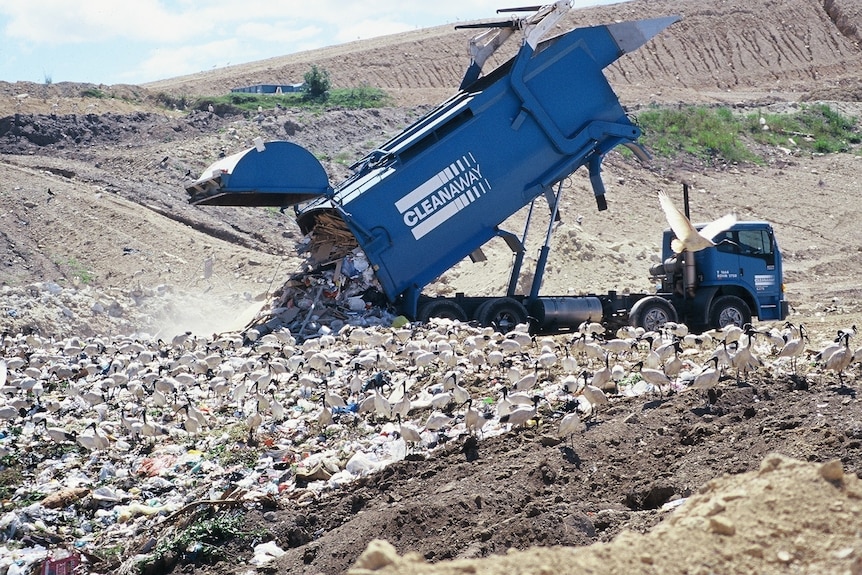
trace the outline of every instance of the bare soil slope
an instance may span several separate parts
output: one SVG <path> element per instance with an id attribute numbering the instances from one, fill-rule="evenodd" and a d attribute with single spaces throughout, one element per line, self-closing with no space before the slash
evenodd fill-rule
<path id="1" fill-rule="evenodd" d="M 726 383 L 708 413 L 698 393 L 618 401 L 569 445 L 550 439 L 556 422 L 550 413 L 537 427 L 471 444 L 455 439 L 427 460 L 408 460 L 302 507 L 282 500 L 276 514 L 256 517 L 288 552 L 273 565 L 275 572 L 340 573 L 355 563 L 370 540 L 382 537 L 396 547 L 362 559 L 361 567 L 389 572 L 555 572 L 573 570 L 572 565 L 607 573 L 706 573 L 861 572 L 862 540 L 858 531 L 860 422 L 859 365 L 847 372 L 847 387 L 809 361 L 810 378 L 794 378 L 784 367 Z M 149 333 L 164 337 L 190 328 L 205 334 L 242 325 L 243 311 L 261 306 L 300 262 L 293 249 L 301 237 L 289 212 L 190 207 L 182 185 L 220 155 L 247 147 L 255 137 L 290 139 L 313 150 L 337 182 L 349 164 L 454 91 L 465 68 L 467 33 L 439 27 L 131 87 L 0 83 L 0 329 L 59 337 Z M 678 195 L 683 181 L 692 185 L 694 219 L 708 220 L 733 210 L 741 218 L 773 221 L 785 256 L 787 290 L 795 321 L 812 327 L 811 355 L 840 328 L 862 323 L 862 227 L 858 193 L 862 186 L 862 161 L 858 153 L 814 157 L 789 148 L 763 151 L 768 161 L 760 167 L 657 161 L 646 167 L 613 152 L 605 163 L 609 210 L 598 214 L 585 174 L 570 178 L 544 293 L 650 289 L 647 274 L 665 223 L 654 194 L 661 188 Z M 854 0 L 636 1 L 573 11 L 564 27 L 679 13 L 683 20 L 606 71 L 625 106 L 633 109 L 655 103 L 734 104 L 745 110 L 787 109 L 806 101 L 823 100 L 858 118 L 862 89 L 862 7 Z M 157 95 L 214 95 L 244 84 L 296 81 L 313 63 L 328 69 L 336 86 L 371 84 L 393 93 L 400 107 L 358 112 L 335 110 L 319 116 L 296 110 L 265 111 L 264 120 L 167 111 L 157 105 Z M 488 247 L 489 262 L 459 264 L 433 287 L 440 292 L 498 293 L 504 286 L 509 257 L 502 245 Z M 236 562 L 196 568 L 197 573 L 247 573 L 249 549 L 235 548 Z M 33 283 L 52 282 L 76 295 L 57 308 Z M 689 504 L 670 522 L 661 504 L 690 496 Z M 568 547 L 508 554 L 535 545 Z M 106 93 L 105 99 L 81 96 L 92 87 Z M 493 556 L 486 563 L 440 562 Z M 844 474 L 822 463 L 841 460 Z M 518 232 L 524 215 L 518 215 L 510 227 Z M 810 464 L 773 457 L 775 451 Z"/>
<path id="2" fill-rule="evenodd" d="M 611 83 L 627 104 L 642 103 L 769 101 L 835 89 L 858 88 L 858 76 L 853 72 L 860 67 L 860 6 L 851 0 L 791 0 L 778 3 L 770 0 L 702 2 L 698 0 L 633 0 L 618 5 L 574 9 L 556 26 L 559 31 L 622 20 L 633 20 L 678 14 L 684 19 L 654 39 L 649 46 L 614 63 L 607 72 Z M 145 86 L 153 92 L 163 91 L 174 94 L 221 94 L 227 88 L 264 82 L 299 82 L 312 63 L 329 70 L 335 86 L 377 85 L 394 94 L 401 104 L 434 103 L 451 94 L 450 86 L 457 86 L 465 68 L 470 30 L 455 31 L 448 25 L 408 33 L 335 46 L 189 76 L 163 80 Z M 518 42 L 510 40 L 492 62 L 499 62 L 513 54 Z"/>

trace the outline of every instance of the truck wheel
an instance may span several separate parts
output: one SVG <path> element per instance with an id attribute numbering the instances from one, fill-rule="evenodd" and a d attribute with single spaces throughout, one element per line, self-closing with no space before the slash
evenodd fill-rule
<path id="1" fill-rule="evenodd" d="M 674 322 L 678 321 L 676 312 L 672 305 L 666 300 L 658 296 L 654 296 L 643 299 L 636 303 L 630 316 L 630 324 L 635 327 L 641 327 L 647 331 L 658 331 L 668 322 Z"/>
<path id="2" fill-rule="evenodd" d="M 490 303 L 495 300 L 487 299 L 481 303 L 474 309 L 473 314 L 471 319 L 482 326 L 482 318 Z"/>
<path id="3" fill-rule="evenodd" d="M 751 323 L 751 311 L 746 303 L 740 297 L 729 295 L 716 298 L 712 305 L 710 316 L 712 326 L 719 329 L 732 325 L 741 327 L 747 323 Z"/>
<path id="4" fill-rule="evenodd" d="M 501 333 L 506 333 L 514 329 L 517 324 L 526 323 L 528 315 L 527 309 L 519 302 L 513 298 L 504 297 L 487 302 L 480 311 L 477 318 L 480 324 L 484 326 L 492 326 Z"/>
<path id="5" fill-rule="evenodd" d="M 457 303 L 453 301 L 444 299 L 438 299 L 426 303 L 417 311 L 417 319 L 422 323 L 427 323 L 429 319 L 434 317 L 455 320 L 463 322 L 467 322 L 467 315 L 463 308 Z"/>

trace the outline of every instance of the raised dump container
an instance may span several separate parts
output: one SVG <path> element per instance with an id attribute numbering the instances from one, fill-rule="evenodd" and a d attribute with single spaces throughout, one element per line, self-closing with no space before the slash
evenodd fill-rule
<path id="1" fill-rule="evenodd" d="M 286 206 L 320 196 L 296 211 L 303 232 L 312 230 L 320 213 L 338 214 L 366 254 L 387 297 L 414 317 L 421 289 L 495 236 L 506 234 L 498 226 L 541 194 L 554 201 L 554 186 L 583 165 L 588 167 L 599 210 L 606 207 L 600 173 L 603 156 L 618 144 L 634 145 L 641 131 L 631 123 L 602 70 L 625 53 L 633 51 L 679 18 L 668 17 L 574 29 L 540 43 L 527 39 L 512 59 L 483 77 L 470 81 L 455 95 L 353 166 L 354 175 L 333 189 L 309 151 L 281 142 L 263 143 L 213 164 L 188 189 L 192 203 L 215 205 L 259 205 Z"/>

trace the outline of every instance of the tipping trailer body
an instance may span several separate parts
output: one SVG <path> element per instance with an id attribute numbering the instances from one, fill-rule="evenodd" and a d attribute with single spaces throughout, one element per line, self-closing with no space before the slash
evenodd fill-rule
<path id="1" fill-rule="evenodd" d="M 428 284 L 497 235 L 504 238 L 516 254 L 524 254 L 520 240 L 498 226 L 542 194 L 555 208 L 554 186 L 583 166 L 587 166 L 599 210 L 607 209 L 600 172 L 604 155 L 618 144 L 629 145 L 642 157 L 646 156 L 635 144 L 641 132 L 629 119 L 603 73 L 603 69 L 623 55 L 636 49 L 679 18 L 675 16 L 578 28 L 540 43 L 535 39 L 549 13 L 568 9 L 569 2 L 556 2 L 525 22 L 529 33 L 514 58 L 480 78 L 475 57 L 459 92 L 351 167 L 354 175 L 336 187 L 329 186 L 324 170 L 309 151 L 288 142 L 257 142 L 255 146 L 214 163 L 186 188 L 194 205 L 286 206 L 309 202 L 296 210 L 298 223 L 305 233 L 313 229 L 318 214 L 337 212 L 363 249 L 387 298 L 415 318 L 421 290 Z M 544 269 L 537 269 L 532 300 L 536 297 Z"/>

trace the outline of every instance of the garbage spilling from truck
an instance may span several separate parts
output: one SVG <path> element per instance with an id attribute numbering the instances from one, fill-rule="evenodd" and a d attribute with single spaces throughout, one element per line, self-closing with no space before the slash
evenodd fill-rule
<path id="1" fill-rule="evenodd" d="M 337 218 L 321 218 L 312 234 L 307 235 L 298 247 L 299 253 L 307 256 L 304 264 L 274 293 L 269 308 L 261 311 L 249 326 L 259 335 L 286 328 L 297 338 L 302 340 L 340 331 L 345 325 L 363 327 L 396 325 L 407 320 L 397 315 L 383 293 L 366 256 L 353 237 Z"/>

